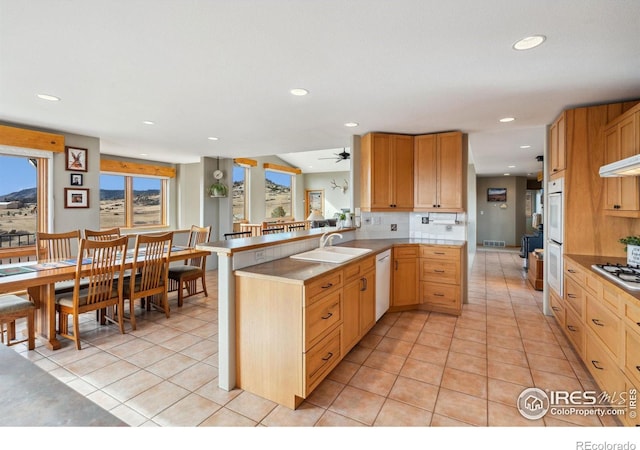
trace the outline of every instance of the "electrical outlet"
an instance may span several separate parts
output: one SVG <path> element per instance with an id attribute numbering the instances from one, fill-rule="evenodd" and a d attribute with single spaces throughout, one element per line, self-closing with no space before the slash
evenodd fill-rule
<path id="1" fill-rule="evenodd" d="M 421 220 L 422 224 L 429 224 L 429 217 L 422 217 Z"/>
<path id="2" fill-rule="evenodd" d="M 371 225 L 372 221 L 370 217 L 365 217 L 364 219 L 364 223 L 367 225 Z"/>
<path id="3" fill-rule="evenodd" d="M 397 224 L 391 224 L 391 231 L 397 231 Z"/>
<path id="4" fill-rule="evenodd" d="M 265 251 L 263 250 L 259 251 L 256 251 L 255 254 L 255 258 L 256 262 L 261 261 L 265 259 Z"/>

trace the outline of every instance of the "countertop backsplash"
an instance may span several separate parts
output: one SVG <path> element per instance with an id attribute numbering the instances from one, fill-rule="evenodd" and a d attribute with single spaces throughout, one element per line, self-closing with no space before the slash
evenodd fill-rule
<path id="1" fill-rule="evenodd" d="M 363 212 L 361 218 L 361 226 L 357 231 L 357 239 L 406 238 L 436 239 L 467 240 L 467 213 L 429 213 L 423 212 L 419 213 L 393 212 L 388 213 L 376 212 Z"/>

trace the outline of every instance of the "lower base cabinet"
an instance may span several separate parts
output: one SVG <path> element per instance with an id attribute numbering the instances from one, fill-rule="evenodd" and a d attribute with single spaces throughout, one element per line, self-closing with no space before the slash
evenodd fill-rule
<path id="1" fill-rule="evenodd" d="M 550 304 L 552 312 L 570 342 L 593 377 L 604 397 L 611 399 L 610 406 L 614 408 L 626 408 L 625 414 L 616 414 L 622 424 L 628 426 L 639 426 L 637 397 L 640 384 L 640 310 L 637 299 L 608 281 L 601 281 L 589 270 L 570 257 L 565 256 L 564 281 L 565 288 L 564 299 L 560 299 L 552 290 L 550 294 Z"/>

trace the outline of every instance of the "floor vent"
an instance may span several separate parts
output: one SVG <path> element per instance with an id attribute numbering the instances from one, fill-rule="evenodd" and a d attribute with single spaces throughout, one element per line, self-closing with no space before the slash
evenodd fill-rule
<path id="1" fill-rule="evenodd" d="M 489 240 L 484 240 L 483 242 L 483 246 L 486 247 L 505 247 L 506 245 L 505 241 Z"/>

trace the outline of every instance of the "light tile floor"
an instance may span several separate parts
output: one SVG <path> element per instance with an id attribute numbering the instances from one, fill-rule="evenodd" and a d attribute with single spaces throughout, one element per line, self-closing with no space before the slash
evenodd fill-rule
<path id="1" fill-rule="evenodd" d="M 63 349 L 49 352 L 40 342 L 35 351 L 27 352 L 24 346 L 13 347 L 33 362 L 132 426 L 138 427 L 197 426 L 330 426 L 334 427 L 381 426 L 618 426 L 616 419 L 579 416 L 546 417 L 535 421 L 524 419 L 515 408 L 516 397 L 527 387 L 579 390 L 595 388 L 594 382 L 552 318 L 542 315 L 542 293 L 532 289 L 522 268 L 523 261 L 515 252 L 477 251 L 469 283 L 469 301 L 460 317 L 418 311 L 386 314 L 367 335 L 298 409 L 293 411 L 240 389 L 228 392 L 218 387 L 216 272 L 210 272 L 208 278 L 209 298 L 201 295 L 186 299 L 183 308 L 177 308 L 173 293 L 171 318 L 166 319 L 163 313 L 138 311 L 138 330 L 121 335 L 114 326 L 97 326 L 94 314 L 86 314 L 81 323 L 83 350 L 77 351 L 70 341 L 63 340 Z"/>

